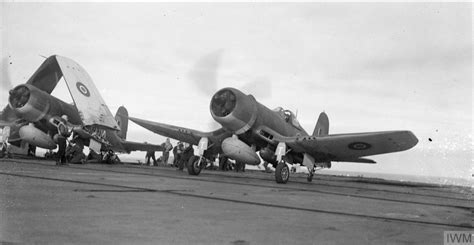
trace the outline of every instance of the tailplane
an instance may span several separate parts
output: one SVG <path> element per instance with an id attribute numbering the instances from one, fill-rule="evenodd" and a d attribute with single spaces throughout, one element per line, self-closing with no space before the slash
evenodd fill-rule
<path id="1" fill-rule="evenodd" d="M 323 113 L 320 113 L 319 117 L 312 135 L 315 136 L 324 136 L 328 135 L 329 131 L 329 121 L 328 117 L 325 112 L 321 112 Z"/>
<path id="2" fill-rule="evenodd" d="M 128 127 L 128 113 L 127 109 L 123 106 L 120 106 L 115 116 L 115 119 L 120 128 L 120 129 L 117 133 L 118 136 L 124 140 L 126 139 Z"/>

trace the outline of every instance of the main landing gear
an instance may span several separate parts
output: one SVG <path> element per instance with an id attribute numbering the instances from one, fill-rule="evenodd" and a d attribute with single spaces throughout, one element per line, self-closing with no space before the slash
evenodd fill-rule
<path id="1" fill-rule="evenodd" d="M 188 174 L 191 175 L 199 175 L 199 174 L 201 171 L 206 165 L 206 161 L 204 157 L 200 156 L 192 156 L 189 160 L 187 164 Z"/>
<path id="2" fill-rule="evenodd" d="M 276 167 L 275 172 L 275 178 L 277 183 L 281 183 L 284 184 L 288 182 L 290 174 L 290 171 L 288 166 L 285 161 L 280 161 Z"/>

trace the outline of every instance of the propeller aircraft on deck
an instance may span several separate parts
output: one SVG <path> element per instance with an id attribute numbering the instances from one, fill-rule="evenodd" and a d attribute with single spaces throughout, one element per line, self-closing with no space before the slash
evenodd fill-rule
<path id="1" fill-rule="evenodd" d="M 254 165 L 260 164 L 260 158 L 272 164 L 275 168 L 275 178 L 277 183 L 287 183 L 290 173 L 287 163 L 292 164 L 299 163 L 305 165 L 309 171 L 307 180 L 311 182 L 316 168 L 331 168 L 331 162 L 375 163 L 375 161 L 364 157 L 368 156 L 408 150 L 416 145 L 418 140 L 411 131 L 391 131 L 345 134 L 329 134 L 329 121 L 326 113 L 322 112 L 311 135 L 302 128 L 295 116 L 291 111 L 280 108 L 272 110 L 258 102 L 252 94 L 247 95 L 235 88 L 223 88 L 213 95 L 210 104 L 210 111 L 213 119 L 220 124 L 221 128 L 211 132 L 201 132 L 196 130 L 130 117 L 130 120 L 151 131 L 158 134 L 195 145 L 198 149 L 198 155 L 191 158 L 187 164 L 188 173 L 197 176 L 205 165 L 207 160 L 211 160 L 220 154 L 245 164 Z"/>
<path id="2" fill-rule="evenodd" d="M 132 142 L 126 140 L 128 124 L 128 113 L 124 106 L 120 106 L 114 119 L 88 73 L 78 63 L 68 58 L 54 55 L 47 58 L 26 83 L 18 85 L 9 91 L 8 105 L 3 110 L 0 115 L 0 127 L 4 128 L 4 132 L 10 132 L 3 137 L 11 144 L 19 146 L 24 142 L 37 147 L 54 150 L 57 146 L 53 138 L 62 115 L 66 115 L 68 119 L 68 124 L 72 125 L 73 131 L 85 141 L 85 145 L 98 151 L 111 151 L 123 153 L 129 153 L 133 151 L 147 151 L 152 150 L 157 151 L 162 150 L 161 146 L 152 144 Z M 65 81 L 74 103 L 70 104 L 50 95 L 62 77 Z"/>

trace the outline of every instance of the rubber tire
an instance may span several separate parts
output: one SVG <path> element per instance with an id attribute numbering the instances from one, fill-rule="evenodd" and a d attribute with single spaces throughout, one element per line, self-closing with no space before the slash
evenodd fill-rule
<path id="1" fill-rule="evenodd" d="M 191 175 L 199 175 L 201 171 L 201 167 L 199 161 L 200 157 L 198 156 L 192 156 L 189 160 L 187 164 L 188 174 Z M 197 169 L 196 167 L 195 163 L 196 165 L 197 163 Z M 203 158 L 202 161 L 204 160 Z"/>
<path id="2" fill-rule="evenodd" d="M 307 180 L 308 182 L 312 182 L 312 180 L 314 176 L 314 174 L 309 175 L 307 176 Z"/>
<path id="3" fill-rule="evenodd" d="M 290 172 L 289 168 L 285 162 L 282 162 L 278 164 L 275 170 L 275 176 L 276 182 L 281 184 L 285 184 L 288 182 L 290 174 Z M 286 179 L 283 175 L 282 177 L 282 171 L 284 174 L 285 170 L 287 174 Z"/>

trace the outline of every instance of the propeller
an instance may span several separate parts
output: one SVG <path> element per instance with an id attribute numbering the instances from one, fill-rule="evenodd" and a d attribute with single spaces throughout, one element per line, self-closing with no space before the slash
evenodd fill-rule
<path id="1" fill-rule="evenodd" d="M 222 56 L 223 50 L 217 50 L 204 56 L 197 61 L 192 69 L 189 73 L 189 76 L 194 83 L 195 83 L 198 88 L 205 96 L 209 96 L 216 92 L 218 88 L 217 85 L 217 74 L 220 64 Z"/>
<path id="2" fill-rule="evenodd" d="M 218 70 L 221 65 L 221 62 L 223 54 L 223 49 L 219 49 L 204 56 L 197 61 L 188 75 L 193 82 L 204 95 L 209 97 L 213 95 L 219 89 L 217 75 L 218 77 Z M 258 98 L 267 98 L 271 96 L 271 89 L 272 89 L 270 81 L 265 77 L 258 77 L 241 86 L 243 87 L 238 88 L 245 93 L 249 93 L 253 95 Z"/>
<path id="3" fill-rule="evenodd" d="M 241 89 L 244 93 L 249 93 L 253 95 L 256 99 L 263 98 L 267 98 L 271 97 L 272 89 L 271 83 L 269 79 L 265 77 L 259 77 L 243 85 Z"/>
<path id="4" fill-rule="evenodd" d="M 219 88 L 218 85 L 218 72 L 224 51 L 223 49 L 219 49 L 204 56 L 198 60 L 188 74 L 191 79 L 197 87 L 200 92 L 206 96 L 209 97 L 213 96 Z M 253 95 L 257 98 L 267 98 L 271 96 L 271 89 L 272 89 L 270 81 L 265 77 L 258 77 L 239 88 L 245 93 L 249 93 Z M 211 119 L 208 124 L 209 129 L 221 127 L 218 123 Z"/>
<path id="5" fill-rule="evenodd" d="M 1 59 L 1 63 L 0 92 L 4 93 L 12 89 L 13 85 L 12 85 L 10 76 L 9 71 L 9 67 L 12 63 L 10 60 L 11 56 L 6 57 L 6 56 Z M 0 113 L 0 127 L 9 126 L 13 125 L 16 120 L 18 119 L 14 112 L 13 111 L 8 104 L 7 104 Z M 0 103 L 8 103 L 8 101 L 3 101 Z M 8 98 L 7 96 L 3 97 L 2 95 L 2 98 Z"/>
<path id="6" fill-rule="evenodd" d="M 9 71 L 9 67 L 12 63 L 10 60 L 11 56 L 7 57 L 2 58 L 1 67 L 1 72 L 2 76 L 1 77 L 0 86 L 3 91 L 7 91 L 13 87 L 10 76 Z"/>

